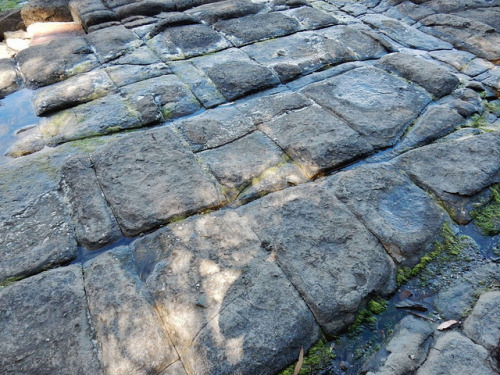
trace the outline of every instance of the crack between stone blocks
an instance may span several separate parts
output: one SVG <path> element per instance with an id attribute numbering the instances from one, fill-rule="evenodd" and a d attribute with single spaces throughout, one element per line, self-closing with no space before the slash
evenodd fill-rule
<path id="1" fill-rule="evenodd" d="M 101 374 L 104 374 L 102 359 L 102 352 L 101 348 L 100 343 L 97 336 L 97 332 L 92 321 L 92 315 L 90 309 L 90 298 L 87 292 L 86 286 L 86 282 L 85 271 L 83 265 L 83 261 L 79 267 L 81 271 L 82 275 L 82 284 L 86 302 L 86 313 L 87 319 L 92 335 L 91 342 L 96 351 L 97 358 L 101 372 Z M 93 342 L 95 339 L 95 345 Z"/>
<path id="2" fill-rule="evenodd" d="M 316 316 L 312 310 L 304 297 L 304 296 L 296 286 L 290 279 L 288 275 L 279 263 L 276 256 L 274 263 L 279 269 L 283 275 L 296 292 L 299 297 L 303 302 L 311 314 L 319 328 L 321 331 L 321 323 L 318 321 Z M 243 218 L 235 209 L 234 211 L 238 216 L 242 224 L 246 228 L 252 233 L 253 233 L 260 242 L 259 246 L 263 251 L 268 252 L 262 245 L 264 242 L 256 232 L 250 226 L 246 224 Z"/>
<path id="3" fill-rule="evenodd" d="M 92 154 L 88 154 L 88 158 L 91 164 L 91 168 L 93 171 L 96 178 L 97 184 L 98 187 L 105 202 L 109 209 L 112 216 L 115 221 L 116 225 L 123 237 L 127 237 L 123 234 L 123 232 L 119 223 L 117 219 L 117 216 L 113 209 L 113 208 L 108 199 L 106 196 L 96 171 L 95 167 L 94 162 L 92 159 Z"/>

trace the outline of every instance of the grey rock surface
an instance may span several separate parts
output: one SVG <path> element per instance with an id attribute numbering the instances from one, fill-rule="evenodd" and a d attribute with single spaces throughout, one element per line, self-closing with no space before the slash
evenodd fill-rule
<path id="1" fill-rule="evenodd" d="M 108 28 L 90 33 L 86 38 L 89 44 L 95 53 L 100 62 L 103 63 L 113 60 L 121 56 L 139 46 L 141 43 L 137 35 L 123 26 L 116 26 Z"/>
<path id="2" fill-rule="evenodd" d="M 318 174 L 351 162 L 373 151 L 373 147 L 341 119 L 322 108 L 314 106 L 309 107 L 285 114 L 270 121 L 263 123 L 259 128 L 275 141 L 301 168 L 308 177 L 312 177 Z"/>
<path id="3" fill-rule="evenodd" d="M 182 218 L 200 211 L 221 206 L 224 201 L 217 185 L 203 169 L 191 152 L 187 150 L 172 129 L 168 127 L 143 133 L 139 136 L 128 136 L 102 147 L 91 156 L 99 182 L 124 235 L 132 236 L 159 226 L 177 218 Z M 129 151 L 125 154 L 121 153 L 124 148 Z"/>
<path id="4" fill-rule="evenodd" d="M 499 373 L 493 369 L 489 363 L 487 350 L 483 347 L 475 344 L 469 339 L 457 332 L 449 332 L 437 338 L 436 342 L 431 349 L 428 357 L 422 366 L 417 370 L 416 375 L 453 374 L 461 374 L 466 375 L 479 374 L 490 375 Z"/>
<path id="5" fill-rule="evenodd" d="M 492 350 L 497 347 L 500 341 L 500 324 L 498 323 L 500 320 L 500 292 L 496 291 L 484 293 L 481 295 L 473 310 L 464 322 L 463 327 L 463 333 L 476 343 L 484 347 L 489 350 Z"/>
<path id="6" fill-rule="evenodd" d="M 372 67 L 366 67 L 352 70 L 333 78 L 306 87 L 301 92 L 323 106 L 335 113 L 368 141 L 376 149 L 394 145 L 408 125 L 417 117 L 422 109 L 432 100 L 425 92 L 413 85 L 407 83 L 379 69 Z"/>
<path id="7" fill-rule="evenodd" d="M 307 184 L 271 194 L 257 201 L 250 203 L 239 208 L 238 212 L 248 226 L 254 230 L 269 251 L 275 254 L 278 263 L 293 284 L 301 294 L 326 334 L 333 335 L 353 321 L 355 312 L 360 305 L 370 294 L 377 293 L 383 294 L 391 292 L 395 287 L 395 268 L 394 264 L 378 241 L 366 228 L 334 195 L 334 190 L 322 183 Z"/>
<path id="8" fill-rule="evenodd" d="M 435 241 L 439 236 L 446 217 L 443 211 L 426 193 L 416 186 L 404 175 L 390 165 L 379 164 L 362 166 L 338 174 L 332 177 L 332 189 L 335 194 L 367 227 L 380 241 L 397 263 L 416 264 L 423 253 L 431 249 Z"/>
<path id="9" fill-rule="evenodd" d="M 2 344 L 0 348 L 0 365 L 4 374 L 30 374 L 39 373 L 62 374 L 97 374 L 101 372 L 96 349 L 92 341 L 92 332 L 87 317 L 88 308 L 83 284 L 82 271 L 79 266 L 74 265 L 49 271 L 0 289 L 0 325 L 2 332 Z"/>
<path id="10" fill-rule="evenodd" d="M 34 92 L 33 105 L 37 116 L 56 110 L 60 110 L 103 97 L 109 93 L 114 89 L 114 85 L 107 73 L 101 69 L 94 71 L 78 75 L 70 78 L 62 82 L 57 83 L 48 87 L 40 88 Z"/>
<path id="11" fill-rule="evenodd" d="M 76 237 L 79 244 L 89 249 L 99 248 L 109 244 L 117 240 L 121 235 L 118 225 L 105 199 L 99 186 L 95 172 L 89 156 L 86 154 L 78 154 L 67 159 L 62 167 L 62 176 L 61 183 L 70 209 Z"/>
<path id="12" fill-rule="evenodd" d="M 319 330 L 310 311 L 274 260 L 260 245 L 261 241 L 244 223 L 233 210 L 189 219 L 183 222 L 170 225 L 164 229 L 135 242 L 132 247 L 136 259 L 143 264 L 139 273 L 150 289 L 170 335 L 174 341 L 187 373 L 206 374 L 238 373 L 245 374 L 273 374 L 294 358 L 301 345 L 308 347 L 319 338 Z M 287 324 L 282 320 L 287 316 Z M 295 328 L 290 331 L 290 324 Z M 293 349 L 284 351 L 285 347 Z"/>
<path id="13" fill-rule="evenodd" d="M 100 343 L 101 359 L 104 374 L 115 374 L 119 373 L 136 374 L 145 374 L 156 373 L 168 366 L 178 359 L 175 349 L 163 327 L 163 323 L 155 307 L 152 297 L 136 274 L 132 256 L 128 247 L 119 247 L 85 263 L 83 268 L 86 294 L 89 302 L 89 309 L 97 339 Z"/>
<path id="14" fill-rule="evenodd" d="M 415 82 L 437 98 L 441 98 L 445 95 L 449 94 L 459 85 L 459 79 L 454 75 L 448 72 L 444 69 L 433 63 L 413 56 L 401 53 L 387 55 L 381 58 L 377 65 L 391 72 L 395 73 L 408 80 Z"/>
<path id="15" fill-rule="evenodd" d="M 0 59 L 0 99 L 7 95 L 15 91 L 19 88 L 20 80 L 16 71 L 16 65 L 14 59 Z"/>

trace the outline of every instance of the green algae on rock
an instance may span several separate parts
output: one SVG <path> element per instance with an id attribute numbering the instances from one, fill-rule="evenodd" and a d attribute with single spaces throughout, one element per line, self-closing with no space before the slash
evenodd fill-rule
<path id="1" fill-rule="evenodd" d="M 496 235 L 500 233 L 500 184 L 495 184 L 490 189 L 491 194 L 488 200 L 484 202 L 471 213 L 471 215 L 474 220 L 474 224 L 479 227 L 484 234 L 490 236 Z"/>

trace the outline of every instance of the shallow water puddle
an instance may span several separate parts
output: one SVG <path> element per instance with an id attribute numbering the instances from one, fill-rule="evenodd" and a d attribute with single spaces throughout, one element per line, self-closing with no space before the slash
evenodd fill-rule
<path id="1" fill-rule="evenodd" d="M 5 97 L 4 99 L 0 100 L 0 165 L 5 163 L 11 159 L 4 156 L 6 151 L 17 139 L 15 135 L 16 131 L 29 125 L 33 125 L 38 123 L 39 118 L 34 114 L 34 110 L 31 101 L 33 91 L 28 89 L 24 89 Z"/>

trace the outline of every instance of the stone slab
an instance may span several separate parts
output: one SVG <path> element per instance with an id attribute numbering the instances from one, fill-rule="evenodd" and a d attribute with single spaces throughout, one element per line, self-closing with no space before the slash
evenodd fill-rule
<path id="1" fill-rule="evenodd" d="M 367 142 L 355 131 L 339 118 L 328 111 L 318 106 L 310 106 L 303 109 L 285 114 L 259 126 L 259 128 L 275 141 L 292 159 L 304 172 L 310 178 L 353 161 L 373 151 L 373 147 Z"/>
<path id="2" fill-rule="evenodd" d="M 307 86 L 301 92 L 319 104 L 335 113 L 368 141 L 376 149 L 394 145 L 407 127 L 420 113 L 423 108 L 431 101 L 430 96 L 417 87 L 374 67 L 367 67 L 352 70 L 333 78 Z"/>
<path id="3" fill-rule="evenodd" d="M 96 175 L 89 157 L 87 154 L 80 154 L 67 159 L 62 167 L 62 177 L 61 184 L 65 193 L 65 196 L 70 208 L 76 237 L 79 244 L 89 249 L 94 249 L 102 247 L 111 243 L 117 240 L 122 236 L 114 217 L 100 189 Z"/>
<path id="4" fill-rule="evenodd" d="M 332 188 L 336 196 L 354 213 L 379 240 L 396 262 L 413 265 L 418 262 L 419 258 L 427 251 L 432 250 L 434 243 L 440 235 L 447 216 L 441 208 L 423 191 L 412 183 L 410 179 L 388 164 L 377 164 L 357 167 L 335 175 L 331 178 Z"/>
<path id="5" fill-rule="evenodd" d="M 319 338 L 319 330 L 310 311 L 274 260 L 260 245 L 261 241 L 242 221 L 234 211 L 227 210 L 216 213 L 192 218 L 180 223 L 173 224 L 134 243 L 132 247 L 135 258 L 142 266 L 139 272 L 152 292 L 156 303 L 188 373 L 203 374 L 237 373 L 242 374 L 273 374 L 294 360 L 301 346 L 308 347 Z"/>
<path id="6" fill-rule="evenodd" d="M 180 139 L 169 127 L 121 138 L 101 148 L 91 156 L 99 182 L 121 228 L 125 235 L 132 236 L 157 227 L 177 218 L 182 218 L 206 209 L 214 208 L 223 204 L 224 200 L 215 182 L 205 172 L 192 153 L 185 148 Z M 126 154 L 122 153 L 124 149 L 128 150 Z"/>
<path id="7" fill-rule="evenodd" d="M 132 255 L 128 247 L 119 247 L 87 262 L 83 265 L 85 287 L 91 319 L 101 351 L 101 359 L 104 374 L 146 374 L 157 373 L 177 360 L 178 356 L 173 345 L 164 329 L 162 320 L 155 307 L 152 297 L 136 274 Z"/>
<path id="8" fill-rule="evenodd" d="M 99 374 L 101 370 L 96 349 L 92 341 L 92 334 L 87 315 L 87 302 L 83 285 L 81 266 L 74 265 L 45 272 L 41 274 L 18 282 L 13 285 L 0 289 L 0 326 L 2 333 L 2 344 L 0 348 L 0 366 L 4 374 L 34 374 L 38 373 L 57 374 Z"/>
<path id="9" fill-rule="evenodd" d="M 334 195 L 334 191 L 323 182 L 317 182 L 302 185 L 271 194 L 238 208 L 238 212 L 246 224 L 255 231 L 267 249 L 275 255 L 279 265 L 307 303 L 324 332 L 330 336 L 340 331 L 353 321 L 355 313 L 359 307 L 370 295 L 389 293 L 395 289 L 395 265 L 378 241 Z"/>
<path id="10" fill-rule="evenodd" d="M 493 350 L 497 347 L 500 340 L 500 292 L 496 291 L 490 291 L 482 294 L 471 313 L 464 322 L 463 327 L 463 333 L 476 343 L 481 345 L 489 350 Z"/>

